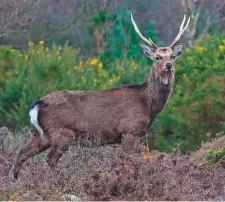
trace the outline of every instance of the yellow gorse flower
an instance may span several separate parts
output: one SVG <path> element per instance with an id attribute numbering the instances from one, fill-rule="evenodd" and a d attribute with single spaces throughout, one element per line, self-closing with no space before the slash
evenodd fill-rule
<path id="1" fill-rule="evenodd" d="M 40 42 L 39 40 L 39 45 L 43 45 L 44 43 L 44 41 L 42 39 Z"/>
<path id="2" fill-rule="evenodd" d="M 101 82 L 97 79 L 95 78 L 94 77 L 93 84 L 96 88 L 97 84 L 98 84 Z"/>
<path id="3" fill-rule="evenodd" d="M 101 62 L 99 62 L 97 68 L 99 72 L 101 72 L 103 67 L 103 63 Z"/>
<path id="4" fill-rule="evenodd" d="M 84 71 L 83 68 L 83 61 L 80 61 L 79 66 L 74 66 L 74 69 L 80 71 Z"/>
<path id="5" fill-rule="evenodd" d="M 30 46 L 34 46 L 34 44 L 31 40 L 28 44 Z"/>
<path id="6" fill-rule="evenodd" d="M 222 53 L 225 49 L 225 46 L 221 45 L 219 45 L 219 49 Z"/>
<path id="7" fill-rule="evenodd" d="M 94 60 L 93 58 L 90 62 L 91 65 L 97 65 L 98 61 L 95 57 Z"/>
<path id="8" fill-rule="evenodd" d="M 199 46 L 200 47 L 193 47 L 197 52 L 202 53 L 207 51 L 207 48 Z"/>
<path id="9" fill-rule="evenodd" d="M 132 64 L 131 64 L 134 70 L 138 69 L 137 68 L 137 66 L 133 61 Z"/>

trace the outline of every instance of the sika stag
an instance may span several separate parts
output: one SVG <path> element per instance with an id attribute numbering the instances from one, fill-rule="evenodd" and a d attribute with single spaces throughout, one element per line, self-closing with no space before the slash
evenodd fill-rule
<path id="1" fill-rule="evenodd" d="M 31 137 L 27 145 L 19 151 L 15 165 L 13 169 L 13 175 L 15 179 L 17 178 L 22 164 L 29 158 L 50 148 L 50 151 L 47 156 L 47 161 L 50 166 L 54 166 L 63 153 L 68 149 L 70 142 L 78 137 L 82 134 L 88 133 L 95 134 L 101 134 L 104 144 L 121 143 L 122 141 L 122 146 L 125 151 L 132 151 L 135 145 L 135 141 L 147 134 L 148 130 L 155 119 L 160 112 L 167 104 L 172 92 L 172 86 L 174 81 L 175 67 L 175 60 L 184 52 L 185 44 L 176 44 L 188 26 L 190 17 L 185 25 L 186 15 L 181 24 L 179 32 L 172 44 L 168 47 L 159 47 L 154 44 L 152 40 L 144 37 L 140 32 L 131 14 L 131 19 L 136 33 L 149 45 L 140 45 L 145 55 L 153 60 L 153 64 L 152 69 L 146 81 L 142 84 L 126 85 L 121 87 L 108 90 L 92 91 L 69 91 L 65 90 L 51 93 L 37 101 L 32 105 L 29 113 L 31 123 L 36 131 Z"/>

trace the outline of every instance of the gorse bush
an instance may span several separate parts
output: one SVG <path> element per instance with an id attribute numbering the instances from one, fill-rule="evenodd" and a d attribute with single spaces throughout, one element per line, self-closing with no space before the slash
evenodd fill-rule
<path id="1" fill-rule="evenodd" d="M 85 60 L 80 59 L 78 51 L 71 48 L 66 44 L 63 47 L 54 45 L 51 47 L 46 47 L 43 40 L 37 44 L 29 43 L 29 48 L 23 52 L 6 47 L 0 47 L 0 121 L 1 125 L 7 125 L 13 127 L 19 126 L 21 124 L 28 124 L 28 111 L 33 101 L 53 91 L 66 89 L 71 90 L 92 90 L 107 89 L 119 86 L 123 84 L 143 82 L 147 77 L 151 69 L 147 59 L 137 61 L 135 60 L 124 58 L 105 64 L 98 58 L 92 58 Z M 225 116 L 223 112 L 225 107 L 224 93 L 225 93 L 225 35 L 219 35 L 217 36 L 209 36 L 204 39 L 200 39 L 193 47 L 187 48 L 185 52 L 177 61 L 174 91 L 171 99 L 168 105 L 159 116 L 150 131 L 150 147 L 159 149 L 162 151 L 172 151 L 175 146 L 182 152 L 186 152 L 198 148 L 201 142 L 208 139 L 205 133 L 211 133 L 212 138 L 217 132 L 224 130 L 225 124 Z"/>

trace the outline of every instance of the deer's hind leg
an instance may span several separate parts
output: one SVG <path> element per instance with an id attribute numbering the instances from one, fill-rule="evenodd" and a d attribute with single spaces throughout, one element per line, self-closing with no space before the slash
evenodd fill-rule
<path id="1" fill-rule="evenodd" d="M 72 142 L 75 135 L 75 133 L 73 130 L 65 128 L 64 128 L 51 135 L 51 147 L 49 152 L 47 155 L 47 162 L 50 167 L 54 168 L 57 164 L 62 155 L 67 151 L 70 144 Z"/>
<path id="2" fill-rule="evenodd" d="M 59 145 L 56 145 L 52 147 L 51 148 L 48 154 L 47 155 L 47 160 L 46 158 L 48 165 L 52 168 L 54 168 L 57 164 L 59 160 L 62 156 L 68 149 L 69 146 L 68 145 L 64 145 L 64 147 L 60 147 Z"/>
<path id="3" fill-rule="evenodd" d="M 46 150 L 50 147 L 50 143 L 45 141 L 46 140 L 42 140 L 40 135 L 38 134 L 33 134 L 30 139 L 28 143 L 25 147 L 20 150 L 17 156 L 16 162 L 12 170 L 13 175 L 14 179 L 17 179 L 21 168 L 23 163 L 28 159 L 36 155 L 37 154 L 42 152 Z"/>

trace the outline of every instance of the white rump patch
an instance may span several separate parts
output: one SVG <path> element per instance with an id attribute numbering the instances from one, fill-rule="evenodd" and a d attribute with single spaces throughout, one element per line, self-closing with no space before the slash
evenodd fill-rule
<path id="1" fill-rule="evenodd" d="M 42 137 L 43 137 L 44 133 L 42 129 L 38 123 L 37 117 L 38 118 L 39 105 L 35 105 L 33 109 L 31 109 L 29 113 L 30 119 L 31 124 L 35 127 Z"/>

